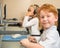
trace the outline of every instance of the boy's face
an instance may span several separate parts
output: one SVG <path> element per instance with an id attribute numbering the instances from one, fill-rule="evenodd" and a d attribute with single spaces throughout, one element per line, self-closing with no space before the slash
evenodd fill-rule
<path id="1" fill-rule="evenodd" d="M 46 11 L 42 10 L 41 9 L 40 16 L 40 21 L 44 29 L 46 29 L 50 27 L 55 24 L 55 23 L 58 19 L 58 17 L 57 17 L 51 12 Z"/>

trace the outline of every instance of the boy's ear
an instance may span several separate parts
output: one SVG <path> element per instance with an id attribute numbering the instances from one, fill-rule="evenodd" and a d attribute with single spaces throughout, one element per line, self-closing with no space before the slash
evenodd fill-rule
<path id="1" fill-rule="evenodd" d="M 56 18 L 55 21 L 58 21 L 58 16 L 54 17 Z"/>

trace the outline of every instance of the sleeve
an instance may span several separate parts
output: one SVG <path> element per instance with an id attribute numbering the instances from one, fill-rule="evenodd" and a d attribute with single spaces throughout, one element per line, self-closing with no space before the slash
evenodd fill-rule
<path id="1" fill-rule="evenodd" d="M 29 21 L 27 20 L 29 20 L 29 16 L 25 16 L 23 23 L 22 27 L 23 25 L 23 27 L 27 27 L 35 25 L 37 21 L 36 18 L 34 18 Z"/>
<path id="2" fill-rule="evenodd" d="M 55 32 L 51 30 L 52 31 L 48 31 L 50 32 L 46 35 L 46 40 L 44 41 L 40 41 L 39 44 L 40 44 L 46 48 L 49 48 L 55 44 L 58 38 L 58 36 L 57 32 Z"/>

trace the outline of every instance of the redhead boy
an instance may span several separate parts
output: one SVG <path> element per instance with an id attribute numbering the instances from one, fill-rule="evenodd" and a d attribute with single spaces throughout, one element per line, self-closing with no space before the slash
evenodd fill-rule
<path id="1" fill-rule="evenodd" d="M 39 9 L 39 17 L 40 15 L 39 19 L 40 17 L 40 22 L 44 31 L 43 32 L 41 36 L 40 41 L 37 43 L 33 43 L 36 42 L 35 38 L 33 37 L 32 36 L 27 39 L 24 39 L 20 41 L 21 45 L 22 45 L 27 48 L 58 48 L 58 46 L 57 42 L 59 38 L 59 34 L 57 30 L 57 26 L 55 25 L 58 20 L 58 12 L 56 8 L 57 7 L 55 7 L 51 4 L 43 4 Z"/>

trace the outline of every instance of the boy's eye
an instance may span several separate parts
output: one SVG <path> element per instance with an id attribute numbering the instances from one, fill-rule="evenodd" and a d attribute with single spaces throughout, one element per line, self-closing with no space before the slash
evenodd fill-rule
<path id="1" fill-rule="evenodd" d="M 44 16 L 40 16 L 40 18 L 44 18 Z"/>
<path id="2" fill-rule="evenodd" d="M 46 16 L 49 17 L 51 16 Z"/>

